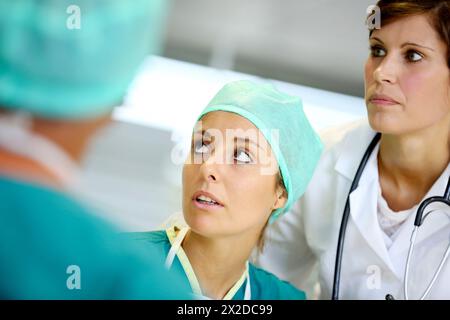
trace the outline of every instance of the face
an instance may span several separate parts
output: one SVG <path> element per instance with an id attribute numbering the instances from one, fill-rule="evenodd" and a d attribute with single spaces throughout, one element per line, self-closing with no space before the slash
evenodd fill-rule
<path id="1" fill-rule="evenodd" d="M 450 99 L 450 76 L 446 58 L 446 46 L 430 23 L 425 15 L 418 15 L 404 18 L 386 25 L 372 33 L 370 40 L 371 53 L 365 67 L 365 97 L 370 125 L 375 130 L 383 133 L 394 134 L 401 134 L 415 132 L 438 124 L 449 125 Z"/>
<path id="2" fill-rule="evenodd" d="M 275 158 L 268 143 L 256 127 L 248 120 L 234 113 L 217 111 L 206 114 L 196 126 L 193 135 L 190 155 L 183 168 L 183 211 L 186 221 L 195 232 L 207 237 L 224 237 L 237 236 L 246 234 L 258 237 L 266 223 L 272 211 L 283 206 L 286 201 L 285 195 L 277 182 L 278 166 Z M 277 170 L 267 170 L 268 167 L 275 168 Z"/>

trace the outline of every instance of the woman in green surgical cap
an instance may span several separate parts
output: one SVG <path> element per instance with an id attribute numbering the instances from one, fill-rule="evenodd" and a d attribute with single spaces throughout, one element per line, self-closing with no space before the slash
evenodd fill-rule
<path id="1" fill-rule="evenodd" d="M 174 224 L 166 230 L 133 234 L 134 238 L 153 248 L 158 248 L 165 256 L 165 266 L 182 274 L 196 297 L 215 299 L 254 299 L 305 299 L 305 294 L 288 283 L 257 267 L 247 261 L 255 247 L 263 248 L 263 234 L 266 226 L 290 208 L 292 204 L 304 191 L 311 177 L 322 150 L 321 142 L 309 123 L 303 111 L 300 99 L 286 95 L 267 85 L 260 85 L 247 81 L 238 81 L 226 85 L 213 99 L 201 114 L 193 131 L 191 151 L 183 169 L 183 213 L 187 225 Z"/>
<path id="2" fill-rule="evenodd" d="M 120 102 L 137 68 L 146 55 L 152 52 L 156 43 L 163 1 L 153 0 L 58 0 L 18 0 L 14 1 L 0 1 L 0 272 L 0 298 L 5 299 L 178 299 L 187 297 L 188 287 L 166 285 L 180 282 L 160 266 L 157 251 L 144 251 L 136 243 L 125 242 L 115 229 L 95 217 L 91 210 L 82 205 L 69 194 L 70 187 L 87 144 L 95 132 L 109 122 L 113 106 Z M 69 19 L 80 19 L 72 29 Z"/>

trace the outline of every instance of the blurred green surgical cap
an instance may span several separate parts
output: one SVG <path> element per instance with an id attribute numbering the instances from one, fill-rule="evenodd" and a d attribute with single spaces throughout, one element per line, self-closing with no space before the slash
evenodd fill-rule
<path id="1" fill-rule="evenodd" d="M 297 97 L 290 96 L 277 90 L 274 86 L 265 84 L 257 84 L 246 80 L 233 82 L 226 85 L 219 91 L 200 115 L 199 121 L 205 114 L 216 111 L 223 111 L 235 113 L 245 118 L 254 124 L 262 133 L 268 142 L 276 158 L 288 196 L 288 200 L 285 206 L 273 212 L 270 220 L 270 224 L 282 214 L 289 210 L 292 205 L 304 192 L 312 176 L 322 152 L 323 147 L 320 139 L 309 122 L 304 112 L 301 100 Z M 278 133 L 278 141 L 275 141 L 273 134 L 274 130 Z"/>
<path id="2" fill-rule="evenodd" d="M 147 55 L 155 52 L 158 48 L 166 4 L 165 0 L 0 0 L 0 107 L 9 109 L 26 111 L 45 118 L 68 119 L 93 118 L 107 113 L 120 103 L 140 64 Z"/>

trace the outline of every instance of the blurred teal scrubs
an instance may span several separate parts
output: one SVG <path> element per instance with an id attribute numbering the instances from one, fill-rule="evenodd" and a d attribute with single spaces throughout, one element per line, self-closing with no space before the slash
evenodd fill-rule
<path id="1" fill-rule="evenodd" d="M 92 215 L 92 213 L 64 194 L 48 188 L 0 176 L 0 240 L 2 249 L 0 251 L 0 297 L 8 299 L 188 299 L 189 286 L 183 286 L 182 279 L 169 274 L 160 262 L 162 258 L 156 250 L 144 249 L 120 235 L 116 230 Z M 177 286 L 171 286 L 167 284 L 176 282 Z M 78 283 L 74 278 L 79 276 Z M 73 286 L 80 285 L 79 289 Z"/>
<path id="2" fill-rule="evenodd" d="M 249 263 L 248 266 L 248 273 L 250 278 L 251 300 L 305 300 L 306 296 L 304 292 L 299 290 L 287 282 L 280 280 L 276 276 Z M 159 264 L 163 265 L 178 231 L 176 227 L 171 227 L 166 230 L 146 232 L 130 233 L 130 237 L 139 243 L 143 243 L 149 251 L 157 250 L 161 259 Z M 186 256 L 182 247 L 173 262 L 171 270 L 183 277 L 183 281 L 179 284 L 185 286 L 190 286 L 193 293 L 197 296 L 201 294 L 198 282 Z M 224 300 L 244 300 L 246 284 L 246 277 L 242 277 L 224 298 Z"/>

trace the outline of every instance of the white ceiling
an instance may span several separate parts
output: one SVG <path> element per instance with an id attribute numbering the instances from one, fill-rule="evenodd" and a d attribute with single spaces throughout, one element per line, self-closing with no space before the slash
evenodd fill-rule
<path id="1" fill-rule="evenodd" d="M 168 20 L 165 55 L 172 58 L 229 69 L 281 80 L 359 96 L 363 96 L 363 73 L 364 63 L 368 53 L 367 30 L 364 23 L 367 6 L 375 2 L 370 0 L 198 0 L 173 0 Z"/>

